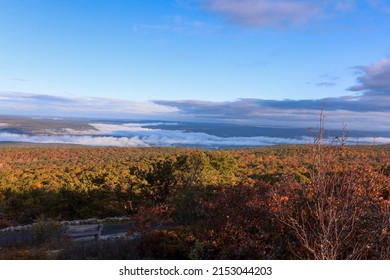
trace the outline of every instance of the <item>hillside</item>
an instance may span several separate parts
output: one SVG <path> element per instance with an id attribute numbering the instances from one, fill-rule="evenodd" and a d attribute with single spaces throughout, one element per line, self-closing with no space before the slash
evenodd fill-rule
<path id="1" fill-rule="evenodd" d="M 137 230 L 143 233 L 139 258 L 189 258 L 212 259 L 220 258 L 269 259 L 390 259 L 389 238 L 390 146 L 327 146 L 313 144 L 212 151 L 184 148 L 113 148 L 66 146 L 30 146 L 0 145 L 0 226 L 26 224 L 42 216 L 56 220 L 65 219 L 97 218 L 128 215 L 134 221 Z M 156 224 L 170 226 L 160 228 Z"/>

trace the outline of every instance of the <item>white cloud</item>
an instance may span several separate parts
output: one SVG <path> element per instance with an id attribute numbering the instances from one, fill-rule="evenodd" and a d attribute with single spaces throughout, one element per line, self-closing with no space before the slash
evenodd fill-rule
<path id="1" fill-rule="evenodd" d="M 74 135 L 52 136 L 41 136 L 43 135 L 36 136 L 32 136 L 24 134 L 4 133 L 0 133 L 0 142 L 19 142 L 42 143 L 52 143 L 73 144 L 95 146 L 106 146 L 129 147 L 143 147 L 148 145 L 146 144 L 137 137 L 130 137 L 132 138 L 124 137 L 98 136 L 80 136 Z"/>
<path id="2" fill-rule="evenodd" d="M 133 32 L 142 32 L 146 33 L 151 32 L 164 32 L 187 33 L 209 33 L 218 29 L 219 27 L 203 21 L 197 20 L 193 20 L 184 17 L 180 15 L 175 15 L 171 16 L 167 16 L 163 17 L 162 22 L 149 24 L 140 24 L 133 26 Z"/>
<path id="3" fill-rule="evenodd" d="M 90 125 L 96 128 L 97 130 L 96 134 L 113 134 L 143 132 L 158 131 L 160 130 L 148 128 L 144 127 L 146 126 L 151 127 L 149 126 L 168 125 L 174 125 L 174 123 L 170 123 L 158 122 L 151 123 L 147 122 L 149 123 L 130 123 L 120 124 L 98 123 L 91 123 Z"/>
<path id="4" fill-rule="evenodd" d="M 23 134 L 4 133 L 0 133 L 0 141 L 11 142 L 51 143 L 76 144 L 80 145 L 101 146 L 134 147 L 163 146 L 200 146 L 204 147 L 211 146 L 215 147 L 232 146 L 251 146 L 298 143 L 307 144 L 306 140 L 270 137 L 230 137 L 226 138 L 200 133 L 171 132 L 171 133 L 154 134 L 129 137 L 97 136 L 83 136 L 77 135 L 55 136 L 31 136 Z"/>
<path id="5" fill-rule="evenodd" d="M 73 144 L 95 146 L 137 147 L 162 146 L 188 146 L 221 148 L 228 147 L 251 146 L 257 146 L 281 144 L 307 144 L 312 142 L 312 138 L 305 136 L 295 138 L 271 137 L 266 136 L 244 137 L 221 137 L 198 132 L 187 132 L 176 130 L 146 129 L 141 128 L 146 124 L 127 124 L 121 125 L 99 124 L 95 127 L 101 129 L 93 135 L 40 135 L 30 136 L 32 135 L 10 133 L 6 132 L 0 133 L 0 141 L 24 142 L 43 143 L 56 143 Z M 350 143 L 390 143 L 390 138 L 382 137 L 375 138 L 369 137 L 364 137 L 357 139 L 349 139 Z M 107 134 L 112 132 L 112 136 Z"/>

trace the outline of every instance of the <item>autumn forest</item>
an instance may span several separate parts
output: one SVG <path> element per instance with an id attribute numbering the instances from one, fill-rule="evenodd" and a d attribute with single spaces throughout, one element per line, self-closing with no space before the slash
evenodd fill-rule
<path id="1" fill-rule="evenodd" d="M 315 143 L 306 145 L 290 145 L 213 151 L 187 148 L 131 148 L 89 147 L 57 145 L 0 145 L 0 228 L 31 223 L 40 217 L 50 220 L 64 220 L 128 216 L 134 225 L 128 229 L 129 234 L 135 231 L 142 233 L 139 238 L 119 247 L 132 252 L 131 256 L 120 254 L 114 258 L 163 259 L 390 259 L 390 146 L 382 145 L 361 146 L 331 145 Z M 36 250 L 44 245 L 34 245 Z M 95 258 L 90 256 L 83 256 L 79 258 Z"/>

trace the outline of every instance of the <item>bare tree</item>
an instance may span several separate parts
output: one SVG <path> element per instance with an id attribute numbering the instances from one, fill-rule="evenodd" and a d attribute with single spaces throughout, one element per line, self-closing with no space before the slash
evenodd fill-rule
<path id="1" fill-rule="evenodd" d="M 292 252 L 299 258 L 328 260 L 341 259 L 365 259 L 369 258 L 386 259 L 390 257 L 389 229 L 390 229 L 389 202 L 378 201 L 376 194 L 380 188 L 389 188 L 390 181 L 388 176 L 382 176 L 365 169 L 363 165 L 357 168 L 348 164 L 340 165 L 337 149 L 323 144 L 323 110 L 321 110 L 319 131 L 311 149 L 312 157 L 312 163 L 309 169 L 310 182 L 306 184 L 300 184 L 287 179 L 274 189 L 274 201 L 278 208 L 277 219 L 288 227 L 296 240 L 290 242 Z M 347 139 L 343 139 L 342 144 Z"/>

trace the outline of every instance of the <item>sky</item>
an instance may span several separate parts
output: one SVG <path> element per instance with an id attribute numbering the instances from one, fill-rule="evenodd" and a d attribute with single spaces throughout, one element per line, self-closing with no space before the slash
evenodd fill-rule
<path id="1" fill-rule="evenodd" d="M 390 130 L 390 22 L 390 2 L 382 0 L 136 0 L 0 0 L 0 114 L 119 118 L 136 118 L 225 122 L 282 126 L 309 126 L 318 121 L 319 111 L 324 108 L 329 126 L 339 126 L 346 121 L 351 128 Z"/>

